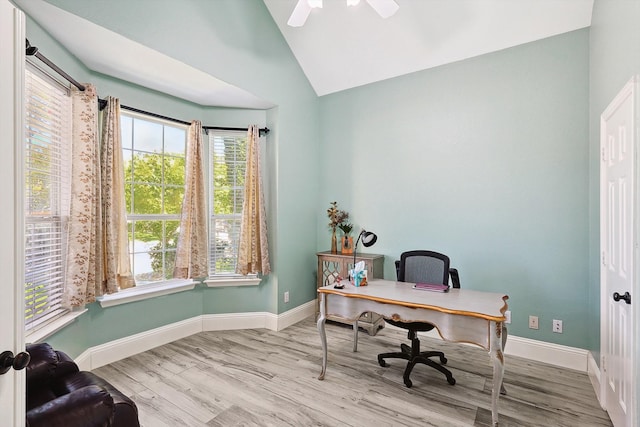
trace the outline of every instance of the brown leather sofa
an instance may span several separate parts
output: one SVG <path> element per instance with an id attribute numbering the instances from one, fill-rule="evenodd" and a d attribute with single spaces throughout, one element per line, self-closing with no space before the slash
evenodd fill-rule
<path id="1" fill-rule="evenodd" d="M 134 402 L 106 381 L 91 372 L 79 371 L 78 366 L 65 353 L 55 350 L 45 343 L 27 345 L 26 349 L 32 359 L 26 368 L 27 388 L 26 427 L 139 427 L 138 412 Z"/>

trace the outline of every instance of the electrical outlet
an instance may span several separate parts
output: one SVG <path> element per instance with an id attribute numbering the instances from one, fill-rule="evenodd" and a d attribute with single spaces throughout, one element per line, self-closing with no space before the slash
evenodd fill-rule
<path id="1" fill-rule="evenodd" d="M 562 333 L 563 331 L 563 321 L 554 319 L 553 322 L 553 327 L 552 329 L 554 333 Z"/>
<path id="2" fill-rule="evenodd" d="M 289 291 L 285 291 L 287 292 L 284 292 L 284 303 L 288 303 L 289 301 Z"/>
<path id="3" fill-rule="evenodd" d="M 510 324 L 511 322 L 511 311 L 509 310 L 508 309 L 505 313 L 505 318 L 506 318 L 505 322 L 506 324 Z"/>
<path id="4" fill-rule="evenodd" d="M 536 316 L 531 316 L 530 314 L 529 319 L 529 328 L 532 329 L 539 329 L 538 322 L 538 317 Z"/>

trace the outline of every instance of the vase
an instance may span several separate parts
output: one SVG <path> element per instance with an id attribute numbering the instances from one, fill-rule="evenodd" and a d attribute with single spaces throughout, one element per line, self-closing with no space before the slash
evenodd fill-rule
<path id="1" fill-rule="evenodd" d="M 333 230 L 331 240 L 331 253 L 333 254 L 337 254 L 337 241 L 336 232 L 334 228 Z"/>
<path id="2" fill-rule="evenodd" d="M 352 254 L 353 252 L 353 237 L 344 235 L 346 236 L 342 236 L 341 243 L 341 253 L 344 254 Z"/>

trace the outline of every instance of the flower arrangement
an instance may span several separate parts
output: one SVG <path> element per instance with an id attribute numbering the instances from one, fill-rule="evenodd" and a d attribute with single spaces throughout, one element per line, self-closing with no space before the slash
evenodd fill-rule
<path id="1" fill-rule="evenodd" d="M 345 211 L 338 209 L 337 202 L 335 201 L 330 203 L 330 206 L 327 210 L 327 215 L 329 219 L 329 223 L 328 225 L 332 232 L 331 249 L 331 253 L 337 253 L 337 245 L 336 228 L 340 228 L 344 232 L 345 227 L 349 226 L 349 232 L 353 226 L 345 222 L 349 219 L 349 213 Z"/>
<path id="2" fill-rule="evenodd" d="M 330 207 L 327 210 L 327 214 L 330 221 L 328 225 L 331 230 L 334 232 L 339 227 L 349 219 L 349 213 L 345 211 L 338 209 L 336 201 L 330 203 Z"/>

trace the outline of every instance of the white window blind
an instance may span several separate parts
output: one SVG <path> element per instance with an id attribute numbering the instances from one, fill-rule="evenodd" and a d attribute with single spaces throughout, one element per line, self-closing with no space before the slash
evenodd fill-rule
<path id="1" fill-rule="evenodd" d="M 70 185 L 71 113 L 71 102 L 68 90 L 52 79 L 44 75 L 28 64 L 25 77 L 26 112 L 25 116 L 26 128 L 25 165 L 24 172 L 25 206 L 25 322 L 27 331 L 43 325 L 64 313 L 61 304 L 64 281 L 66 246 L 65 222 L 68 215 Z"/>
<path id="2" fill-rule="evenodd" d="M 209 271 L 209 276 L 234 275 L 236 270 L 244 190 L 247 146 L 247 133 L 235 131 L 215 131 L 210 133 L 209 140 L 209 192 L 211 199 L 209 205 L 210 254 Z"/>

